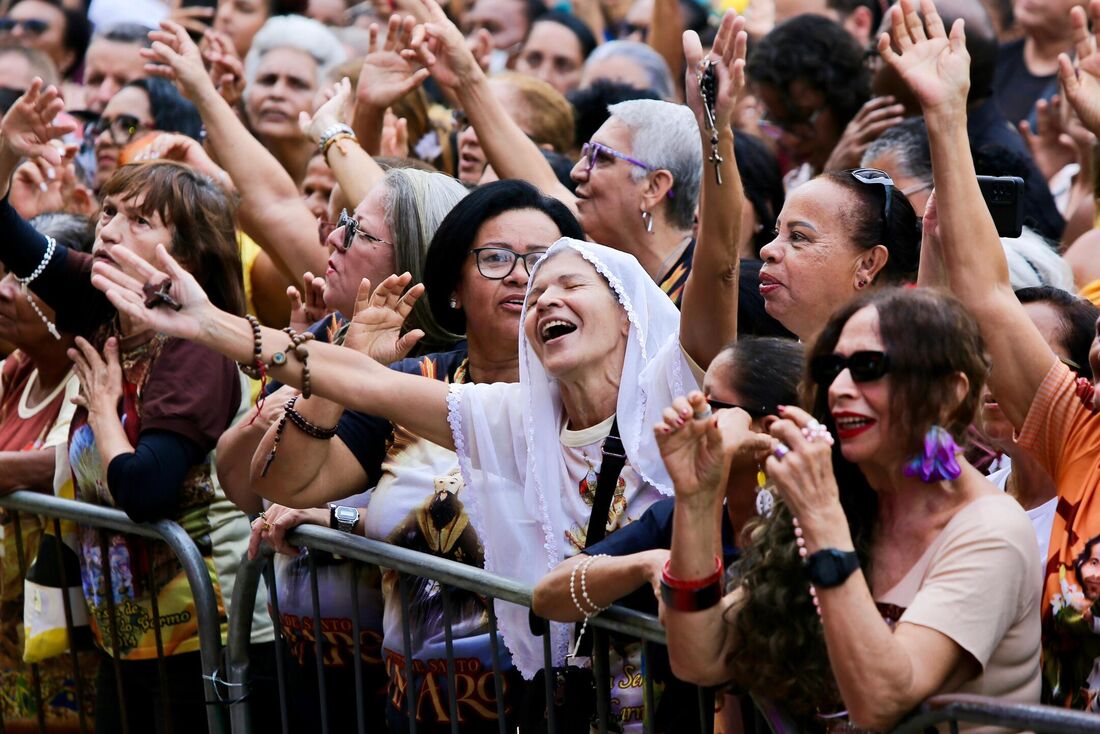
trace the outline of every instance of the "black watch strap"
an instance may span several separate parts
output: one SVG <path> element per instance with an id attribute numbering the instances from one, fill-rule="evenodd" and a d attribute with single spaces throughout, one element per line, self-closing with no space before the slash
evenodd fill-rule
<path id="1" fill-rule="evenodd" d="M 851 574 L 860 568 L 858 556 L 855 551 L 843 551 L 833 548 L 827 548 L 815 552 L 807 558 L 807 570 L 811 583 L 817 588 L 832 588 L 843 584 Z"/>

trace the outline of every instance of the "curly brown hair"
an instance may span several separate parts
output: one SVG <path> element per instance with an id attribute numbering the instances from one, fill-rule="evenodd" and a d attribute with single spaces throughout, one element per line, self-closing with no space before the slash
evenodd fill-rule
<path id="1" fill-rule="evenodd" d="M 806 731 L 822 730 L 825 722 L 816 715 L 838 709 L 840 698 L 827 655 L 822 627 L 809 594 L 809 580 L 796 546 L 791 513 L 781 501 L 770 518 L 759 518 L 746 525 L 741 540 L 743 555 L 731 570 L 731 588 L 741 587 L 743 594 L 728 612 L 734 643 L 728 664 L 734 683 L 757 696 L 773 700 Z M 917 453 L 930 426 L 943 425 L 962 445 L 967 427 L 973 420 L 990 363 L 975 322 L 956 299 L 935 291 L 894 288 L 873 292 L 854 300 L 834 314 L 807 354 L 807 364 L 817 355 L 832 353 L 848 320 L 866 306 L 878 310 L 881 337 L 891 360 L 891 422 L 904 432 L 902 441 Z M 865 576 L 871 568 L 870 548 L 877 514 L 877 496 L 858 467 L 844 458 L 838 441 L 832 451 L 833 468 L 843 507 Z M 827 404 L 827 391 L 814 385 L 807 368 L 803 386 L 803 402 L 819 420 L 835 433 L 835 425 Z M 960 402 L 952 376 L 961 373 L 968 379 L 968 390 Z"/>

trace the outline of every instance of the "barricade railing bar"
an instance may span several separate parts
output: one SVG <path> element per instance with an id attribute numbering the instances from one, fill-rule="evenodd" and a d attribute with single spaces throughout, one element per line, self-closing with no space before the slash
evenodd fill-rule
<path id="1" fill-rule="evenodd" d="M 106 529 L 164 542 L 181 564 L 194 599 L 206 702 L 206 717 L 210 734 L 224 734 L 228 731 L 223 708 L 214 681 L 218 678 L 222 647 L 218 603 L 205 561 L 194 542 L 178 523 L 168 520 L 137 524 L 120 510 L 28 491 L 17 491 L 0 497 L 0 507 L 12 514 L 20 566 L 20 575 L 24 576 L 32 560 L 23 552 L 20 513 L 52 518 L 54 535 L 61 539 L 60 521 L 65 520 L 98 529 L 103 558 L 108 559 Z M 79 722 L 82 733 L 91 729 L 84 715 L 84 705 L 77 651 L 70 649 L 78 700 Z M 117 611 L 114 606 L 110 572 L 105 574 L 112 646 L 118 650 Z M 81 579 L 67 579 L 61 567 L 65 618 L 70 640 L 74 638 L 73 616 L 65 586 L 80 585 Z M 160 633 L 159 615 L 154 594 L 153 606 L 155 639 L 158 653 L 158 674 L 163 683 L 165 679 L 163 644 Z M 143 730 L 146 722 L 127 722 L 125 696 L 115 668 L 123 730 L 138 732 Z M 40 731 L 45 731 L 44 709 L 36 666 L 31 666 Z"/>

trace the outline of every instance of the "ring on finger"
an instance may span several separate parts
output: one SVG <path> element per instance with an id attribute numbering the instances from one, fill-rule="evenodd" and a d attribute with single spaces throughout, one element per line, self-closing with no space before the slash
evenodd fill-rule
<path id="1" fill-rule="evenodd" d="M 791 450 L 789 446 L 782 442 L 779 442 L 774 449 L 773 452 L 774 457 L 778 460 L 782 460 Z"/>
<path id="2" fill-rule="evenodd" d="M 705 405 L 702 410 L 696 410 L 693 414 L 693 419 L 699 420 L 706 419 L 712 415 L 712 410 L 709 405 Z"/>

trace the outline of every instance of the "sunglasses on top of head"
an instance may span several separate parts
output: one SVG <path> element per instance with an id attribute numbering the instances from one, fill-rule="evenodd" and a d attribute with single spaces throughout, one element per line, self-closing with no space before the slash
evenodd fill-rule
<path id="1" fill-rule="evenodd" d="M 829 387 L 845 369 L 849 370 L 852 380 L 858 383 L 870 382 L 880 379 L 889 371 L 890 363 L 888 355 L 880 351 L 858 351 L 847 356 L 835 354 L 818 355 L 811 360 L 810 371 L 813 381 L 821 387 Z"/>

